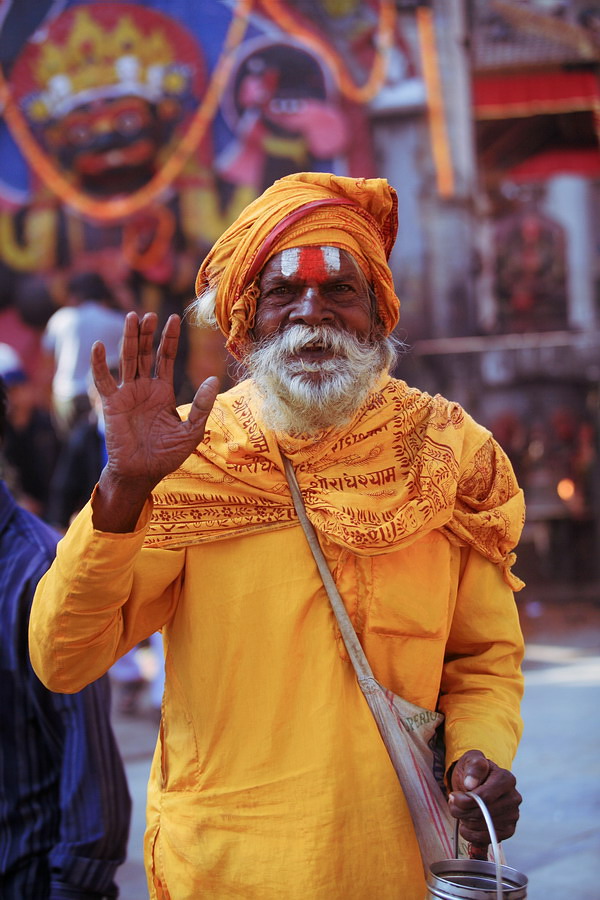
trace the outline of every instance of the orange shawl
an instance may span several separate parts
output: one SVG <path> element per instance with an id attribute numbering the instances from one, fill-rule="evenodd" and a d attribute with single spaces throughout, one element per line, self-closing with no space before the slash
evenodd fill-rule
<path id="1" fill-rule="evenodd" d="M 281 451 L 293 461 L 310 520 L 318 532 L 358 555 L 376 555 L 404 546 L 437 528 L 455 544 L 470 545 L 502 569 L 507 583 L 515 590 L 523 585 L 510 571 L 524 519 L 524 501 L 508 458 L 486 429 L 476 423 L 458 404 L 422 392 L 388 376 L 384 376 L 348 426 L 324 432 L 315 440 L 277 438 L 261 424 L 259 399 L 251 381 L 244 381 L 217 399 L 203 442 L 181 468 L 163 480 L 154 493 L 154 509 L 145 545 L 169 548 L 219 540 L 251 532 L 289 527 L 298 524 L 282 465 Z"/>
<path id="2" fill-rule="evenodd" d="M 395 190 L 383 179 L 350 178 L 323 173 L 298 173 L 278 180 L 246 208 L 217 241 L 203 262 L 196 279 L 196 294 L 217 286 L 216 315 L 220 329 L 228 337 L 227 348 L 240 359 L 247 344 L 247 332 L 253 326 L 258 294 L 258 275 L 270 258 L 281 250 L 299 246 L 335 246 L 351 252 L 375 290 L 379 313 L 387 333 L 391 332 L 398 322 L 399 302 L 394 291 L 392 275 L 387 262 L 397 234 L 397 198 Z"/>

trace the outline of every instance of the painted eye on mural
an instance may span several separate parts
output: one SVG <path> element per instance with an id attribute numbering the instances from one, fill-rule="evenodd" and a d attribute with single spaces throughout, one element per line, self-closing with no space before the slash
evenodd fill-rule
<path id="1" fill-rule="evenodd" d="M 85 122 L 81 121 L 82 122 L 76 122 L 70 125 L 67 133 L 68 141 L 73 145 L 80 146 L 89 142 L 91 135 L 90 127 Z"/>
<path id="2" fill-rule="evenodd" d="M 128 110 L 119 114 L 115 122 L 116 130 L 121 134 L 125 136 L 129 136 L 138 132 L 142 127 L 144 123 L 143 117 L 138 111 Z"/>
<path id="3" fill-rule="evenodd" d="M 278 98 L 272 100 L 269 106 L 272 112 L 280 114 L 293 114 L 301 112 L 304 107 L 304 101 L 299 98 L 276 99 Z"/>

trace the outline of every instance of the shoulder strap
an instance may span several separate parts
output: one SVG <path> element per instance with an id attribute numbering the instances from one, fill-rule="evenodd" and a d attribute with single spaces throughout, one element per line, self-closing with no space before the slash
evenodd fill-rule
<path id="1" fill-rule="evenodd" d="M 433 753 L 419 728 L 408 729 L 403 723 L 406 708 L 417 713 L 426 712 L 430 714 L 424 721 L 431 721 L 430 716 L 442 718 L 411 704 L 382 687 L 376 680 L 355 632 L 322 551 L 315 531 L 308 518 L 303 500 L 291 462 L 282 455 L 285 470 L 296 511 L 320 573 L 341 632 L 344 643 L 355 670 L 360 688 L 371 711 L 402 787 L 412 817 L 426 875 L 432 862 L 452 856 L 454 821 L 450 815 L 446 799 L 433 774 Z"/>
<path id="2" fill-rule="evenodd" d="M 359 682 L 374 678 L 371 668 L 358 639 L 340 594 L 336 586 L 321 548 L 314 528 L 308 518 L 293 466 L 289 459 L 282 454 L 285 471 L 290 488 L 295 509 L 304 531 L 337 620 L 346 649 L 356 671 Z"/>

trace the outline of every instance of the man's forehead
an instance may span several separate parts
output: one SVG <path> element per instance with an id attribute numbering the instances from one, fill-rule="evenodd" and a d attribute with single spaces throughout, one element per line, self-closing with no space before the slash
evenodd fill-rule
<path id="1" fill-rule="evenodd" d="M 294 247 L 286 249 L 273 256 L 265 268 L 270 272 L 280 274 L 286 277 L 302 276 L 322 278 L 335 276 L 350 266 L 355 269 L 354 261 L 348 252 L 337 247 L 325 246 L 312 246 Z"/>

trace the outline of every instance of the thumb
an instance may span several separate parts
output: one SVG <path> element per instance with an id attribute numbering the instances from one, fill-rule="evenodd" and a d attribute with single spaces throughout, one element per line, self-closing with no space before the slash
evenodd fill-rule
<path id="1" fill-rule="evenodd" d="M 209 376 L 200 386 L 197 391 L 188 415 L 188 421 L 191 426 L 196 426 L 201 423 L 205 422 L 209 414 L 216 399 L 219 387 L 219 380 L 214 376 Z"/>
<path id="2" fill-rule="evenodd" d="M 485 781 L 489 773 L 490 769 L 489 761 L 483 755 L 480 751 L 473 751 L 466 756 L 463 772 L 463 780 L 464 790 L 469 791 L 473 790 Z"/>
<path id="3" fill-rule="evenodd" d="M 478 750 L 471 750 L 464 753 L 455 766 L 452 775 L 452 789 L 455 791 L 472 791 L 485 781 L 489 774 L 490 770 L 490 761 Z"/>

